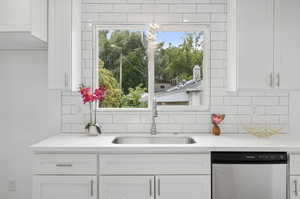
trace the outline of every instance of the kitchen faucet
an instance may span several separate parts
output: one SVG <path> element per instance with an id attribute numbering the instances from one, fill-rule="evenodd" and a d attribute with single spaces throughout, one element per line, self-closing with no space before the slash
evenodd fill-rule
<path id="1" fill-rule="evenodd" d="M 150 131 L 151 135 L 156 135 L 157 133 L 156 125 L 156 121 L 155 118 L 158 117 L 157 107 L 157 103 L 155 97 L 153 98 L 152 113 L 152 117 L 151 132 Z"/>

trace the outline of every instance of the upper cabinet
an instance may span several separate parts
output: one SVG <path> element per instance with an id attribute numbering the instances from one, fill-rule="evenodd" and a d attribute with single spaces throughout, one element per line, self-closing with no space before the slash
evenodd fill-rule
<path id="1" fill-rule="evenodd" d="M 49 27 L 48 58 L 48 89 L 70 90 L 74 91 L 78 90 L 79 86 L 81 82 L 81 19 L 80 14 L 81 10 L 80 6 L 81 0 L 49 0 Z"/>
<path id="2" fill-rule="evenodd" d="M 297 59 L 297 54 L 300 50 L 300 23 L 297 21 L 300 17 L 300 0 L 229 0 L 228 25 L 228 72 L 229 90 L 233 91 L 247 89 L 300 89 L 299 84 L 294 84 L 292 80 L 297 78 L 297 74 L 300 70 L 298 66 L 300 63 Z"/>
<path id="3" fill-rule="evenodd" d="M 300 69 L 300 62 L 299 58 L 300 46 L 300 21 L 299 23 L 300 15 L 300 0 L 275 0 L 275 35 L 274 33 L 275 41 L 275 49 L 274 53 L 275 57 L 274 68 L 275 72 L 275 76 L 274 76 L 277 87 L 285 89 L 300 89 L 300 84 L 295 81 L 299 79 Z"/>
<path id="4" fill-rule="evenodd" d="M 0 49 L 40 49 L 47 48 L 47 0 L 2 0 L 0 3 Z"/>

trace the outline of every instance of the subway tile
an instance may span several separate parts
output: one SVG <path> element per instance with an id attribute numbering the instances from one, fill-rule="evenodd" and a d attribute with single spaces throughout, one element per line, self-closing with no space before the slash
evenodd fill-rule
<path id="1" fill-rule="evenodd" d="M 157 124 L 157 132 L 160 133 L 181 133 L 183 129 L 183 125 L 182 124 L 178 124 L 170 123 L 168 124 Z"/>
<path id="2" fill-rule="evenodd" d="M 127 129 L 128 133 L 146 133 L 150 134 L 151 130 L 151 124 L 128 124 Z"/>
<path id="3" fill-rule="evenodd" d="M 183 17 L 183 21 L 188 22 L 196 22 L 200 23 L 198 22 L 208 23 L 209 21 L 209 14 L 201 13 L 197 14 L 199 13 L 195 14 L 184 14 Z"/>
<path id="4" fill-rule="evenodd" d="M 211 72 L 211 78 L 224 78 L 225 76 L 225 70 L 223 69 L 212 69 Z"/>
<path id="5" fill-rule="evenodd" d="M 191 134 L 200 133 L 205 134 L 210 133 L 211 127 L 211 125 L 209 124 L 184 124 L 183 127 L 183 133 L 193 133 Z"/>
<path id="6" fill-rule="evenodd" d="M 253 97 L 253 104 L 256 105 L 278 105 L 279 103 L 279 98 L 277 97 Z"/>
<path id="7" fill-rule="evenodd" d="M 139 115 L 134 113 L 128 113 L 114 112 L 113 119 L 113 123 L 139 123 Z"/>
<path id="8" fill-rule="evenodd" d="M 216 23 L 211 22 L 210 25 L 210 30 L 213 31 L 218 31 L 218 32 L 222 31 L 226 31 L 226 23 L 218 23 L 220 22 Z"/>
<path id="9" fill-rule="evenodd" d="M 94 3 L 92 4 L 99 3 L 127 3 L 127 0 L 81 0 L 83 4 L 86 3 Z"/>
<path id="10" fill-rule="evenodd" d="M 155 22 L 157 23 L 161 22 L 162 23 L 172 22 L 177 23 L 181 23 L 182 21 L 182 14 L 156 14 L 155 17 Z"/>
<path id="11" fill-rule="evenodd" d="M 102 126 L 102 130 L 103 134 L 110 133 L 115 133 L 124 134 L 128 133 L 128 125 L 126 124 L 115 124 L 103 123 Z"/>
<path id="12" fill-rule="evenodd" d="M 288 115 L 289 113 L 288 106 L 266 106 L 265 109 L 265 113 L 268 114 L 275 114 L 284 115 Z"/>
<path id="13" fill-rule="evenodd" d="M 211 112 L 217 114 L 237 114 L 238 112 L 238 106 L 214 106 L 211 108 Z"/>
<path id="14" fill-rule="evenodd" d="M 251 103 L 251 98 L 249 97 L 224 97 L 224 104 L 227 105 L 250 105 Z"/>
<path id="15" fill-rule="evenodd" d="M 129 23 L 134 22 L 138 22 L 151 23 L 154 19 L 154 15 L 150 14 L 128 14 L 128 21 Z"/>
<path id="16" fill-rule="evenodd" d="M 214 50 L 226 50 L 227 43 L 225 42 L 227 41 L 212 41 L 211 44 L 211 49 Z"/>
<path id="17" fill-rule="evenodd" d="M 143 4 L 141 10 L 142 13 L 168 13 L 169 11 L 169 5 L 165 4 Z"/>
<path id="18" fill-rule="evenodd" d="M 212 14 L 211 15 L 211 22 L 226 22 L 226 19 L 227 15 L 225 14 L 214 13 Z"/>
<path id="19" fill-rule="evenodd" d="M 221 68 L 225 68 L 226 64 L 226 60 L 224 59 L 212 59 L 211 62 L 211 68 L 214 69 Z"/>
<path id="20" fill-rule="evenodd" d="M 280 105 L 288 105 L 289 103 L 289 98 L 287 97 L 280 97 L 279 99 L 280 101 Z"/>
<path id="21" fill-rule="evenodd" d="M 113 12 L 126 13 L 141 13 L 142 9 L 141 11 L 142 5 L 140 4 L 114 4 L 113 7 Z"/>
<path id="22" fill-rule="evenodd" d="M 185 123 L 183 124 L 192 123 L 196 123 L 197 121 L 196 114 L 170 114 L 169 118 L 169 122 L 172 123 Z"/>
<path id="23" fill-rule="evenodd" d="M 62 105 L 62 112 L 64 115 L 69 114 L 73 113 L 72 112 L 72 105 Z"/>
<path id="24" fill-rule="evenodd" d="M 214 40 L 218 41 L 222 40 L 220 41 L 226 41 L 227 37 L 226 39 L 227 35 L 226 37 L 226 32 L 224 31 L 219 31 L 217 32 L 211 32 L 211 40 L 214 41 Z"/>
<path id="25" fill-rule="evenodd" d="M 123 22 L 127 22 L 127 15 L 125 14 L 120 13 L 116 14 L 114 13 L 111 13 L 107 14 L 101 14 L 98 16 L 98 20 L 101 22 L 106 22 L 106 23 L 110 22 L 112 23 Z"/>
<path id="26" fill-rule="evenodd" d="M 170 5 L 169 10 L 170 13 L 195 13 L 196 11 L 196 6 L 192 4 L 173 4 L 175 5 Z"/>
<path id="27" fill-rule="evenodd" d="M 98 13 L 102 13 L 113 12 L 113 4 L 106 4 L 102 3 L 104 4 L 82 4 L 82 12 L 85 13 L 92 13 L 90 12 Z"/>
<path id="28" fill-rule="evenodd" d="M 211 97 L 211 102 L 213 106 L 216 105 L 223 105 L 224 103 L 224 98 L 222 97 Z"/>

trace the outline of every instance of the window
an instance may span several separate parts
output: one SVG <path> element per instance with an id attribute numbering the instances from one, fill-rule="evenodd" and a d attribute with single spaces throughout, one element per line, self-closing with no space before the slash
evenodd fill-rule
<path id="1" fill-rule="evenodd" d="M 102 108 L 151 108 L 154 96 L 159 109 L 174 110 L 182 109 L 201 110 L 207 110 L 209 103 L 210 89 L 209 60 L 209 34 L 207 34 L 207 28 L 195 25 L 163 25 L 150 28 L 146 24 L 145 26 L 133 25 L 118 25 L 114 26 L 97 26 L 96 32 L 97 44 L 97 71 L 99 79 L 98 84 L 105 85 L 108 89 L 108 95 L 105 101 L 99 105 Z"/>

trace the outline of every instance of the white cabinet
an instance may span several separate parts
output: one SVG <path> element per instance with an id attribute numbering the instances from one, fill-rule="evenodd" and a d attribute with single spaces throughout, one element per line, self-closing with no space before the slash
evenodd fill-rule
<path id="1" fill-rule="evenodd" d="M 238 84 L 239 88 L 247 89 L 251 88 L 258 89 L 269 88 L 271 83 L 270 79 L 273 72 L 273 0 L 238 0 L 238 22 L 237 26 L 238 30 L 238 59 L 237 63 L 239 67 L 238 74 Z"/>
<path id="2" fill-rule="evenodd" d="M 195 199 L 210 199 L 211 191 L 210 158 L 210 154 L 104 154 L 99 156 L 99 177 L 100 183 L 99 185 L 100 199 L 150 199 L 154 198 L 159 199 L 180 199 L 184 198 Z"/>
<path id="3" fill-rule="evenodd" d="M 34 189 L 33 194 L 33 199 L 97 199 L 97 176 L 35 176 L 33 180 L 33 185 Z"/>
<path id="4" fill-rule="evenodd" d="M 300 69 L 299 55 L 300 49 L 300 25 L 299 21 L 300 17 L 300 0 L 275 0 L 275 63 L 275 86 L 284 89 L 300 89 L 300 84 L 296 81 L 299 79 Z"/>
<path id="5" fill-rule="evenodd" d="M 47 48 L 47 4 L 47 0 L 4 0 L 0 2 L 0 49 L 40 49 Z"/>
<path id="6" fill-rule="evenodd" d="M 100 196 L 101 199 L 155 199 L 180 199 L 184 198 L 195 199 L 211 199 L 210 179 L 210 175 L 160 175 L 158 176 L 100 176 L 100 182 L 99 186 Z"/>
<path id="7" fill-rule="evenodd" d="M 154 177 L 152 176 L 101 176 L 100 179 L 99 187 L 100 193 L 100 198 L 103 199 L 154 199 Z"/>
<path id="8" fill-rule="evenodd" d="M 228 69 L 228 81 L 229 90 L 235 91 L 239 89 L 300 89 L 300 84 L 295 84 L 293 80 L 297 80 L 297 75 L 300 71 L 299 62 L 297 58 L 300 47 L 300 25 L 298 21 L 300 17 L 300 0 L 289 0 L 285 1 L 279 0 L 229 0 L 228 5 Z"/>
<path id="9" fill-rule="evenodd" d="M 81 0 L 49 0 L 49 27 L 48 62 L 48 89 L 70 90 L 74 91 L 78 90 L 79 86 L 81 82 L 81 19 L 80 15 L 81 9 Z"/>
<path id="10" fill-rule="evenodd" d="M 167 175 L 165 176 L 157 176 L 156 179 L 156 199 L 181 199 L 185 198 L 192 199 L 210 199 L 211 197 L 210 180 L 210 176 L 208 175 L 177 175 L 179 176 L 173 175 Z"/>

